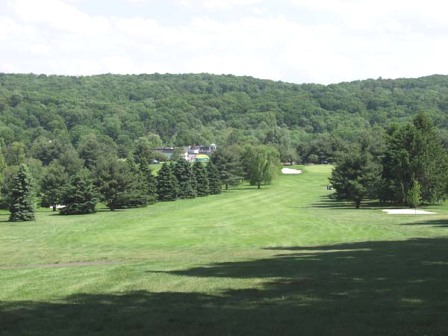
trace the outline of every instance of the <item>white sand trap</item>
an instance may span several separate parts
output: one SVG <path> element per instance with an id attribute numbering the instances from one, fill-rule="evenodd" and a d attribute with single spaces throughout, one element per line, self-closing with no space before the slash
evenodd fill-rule
<path id="1" fill-rule="evenodd" d="M 282 168 L 281 172 L 284 174 L 301 174 L 302 172 L 302 170 L 293 169 L 289 168 Z"/>
<path id="2" fill-rule="evenodd" d="M 381 211 L 383 211 L 389 214 L 404 214 L 408 215 L 421 214 L 437 214 L 435 213 L 422 210 L 408 209 L 385 209 Z"/>

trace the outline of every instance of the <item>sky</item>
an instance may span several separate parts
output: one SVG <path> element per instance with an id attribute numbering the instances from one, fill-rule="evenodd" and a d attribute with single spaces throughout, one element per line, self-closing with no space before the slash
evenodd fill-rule
<path id="1" fill-rule="evenodd" d="M 229 74 L 298 83 L 315 83 L 326 84 L 380 77 L 385 78 L 418 77 L 436 74 L 448 74 L 448 2 L 440 0 L 176 0 L 0 0 L 0 72 L 70 75 L 165 73 L 198 73 Z"/>

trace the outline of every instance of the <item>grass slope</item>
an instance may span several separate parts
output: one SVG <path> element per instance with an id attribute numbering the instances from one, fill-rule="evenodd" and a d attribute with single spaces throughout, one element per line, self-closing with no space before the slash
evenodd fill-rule
<path id="1" fill-rule="evenodd" d="M 441 206 L 430 208 L 439 215 L 425 216 L 391 216 L 372 206 L 356 210 L 348 205 L 332 202 L 326 187 L 330 166 L 310 166 L 300 175 L 283 175 L 271 185 L 258 190 L 245 186 L 226 192 L 222 195 L 158 204 L 146 208 L 112 212 L 102 211 L 93 215 L 64 217 L 43 210 L 37 214 L 37 222 L 28 223 L 7 223 L 7 213 L 2 214 L 0 225 L 0 335 L 7 335 L 260 335 L 444 335 L 448 329 L 448 293 L 445 286 L 448 273 L 447 207 Z"/>

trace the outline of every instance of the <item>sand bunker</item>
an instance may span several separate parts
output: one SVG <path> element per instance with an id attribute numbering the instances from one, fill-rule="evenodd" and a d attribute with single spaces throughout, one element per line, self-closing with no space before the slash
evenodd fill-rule
<path id="1" fill-rule="evenodd" d="M 381 211 L 383 211 L 389 214 L 404 214 L 408 215 L 421 214 L 437 214 L 435 213 L 422 210 L 408 209 L 385 209 Z"/>
<path id="2" fill-rule="evenodd" d="M 302 170 L 293 169 L 289 168 L 282 168 L 281 172 L 284 174 L 301 174 L 302 172 Z"/>

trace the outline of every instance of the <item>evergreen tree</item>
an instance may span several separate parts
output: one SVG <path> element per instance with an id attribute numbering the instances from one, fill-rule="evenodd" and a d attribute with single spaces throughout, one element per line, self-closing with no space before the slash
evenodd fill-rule
<path id="1" fill-rule="evenodd" d="M 415 181 L 419 183 L 421 190 L 421 198 L 422 202 L 433 203 L 445 199 L 447 195 L 448 171 L 448 157 L 446 152 L 443 148 L 439 136 L 428 117 L 424 114 L 420 113 L 414 119 L 412 124 L 399 127 L 395 126 L 390 131 L 387 140 L 387 146 L 383 161 L 382 185 L 380 198 L 383 200 L 388 200 L 400 203 L 406 203 L 407 196 Z"/>
<path id="2" fill-rule="evenodd" d="M 178 189 L 177 180 L 172 171 L 172 169 L 165 161 L 158 173 L 157 180 L 157 189 L 158 199 L 161 201 L 175 201 L 177 198 Z"/>
<path id="3" fill-rule="evenodd" d="M 215 194 L 220 194 L 222 191 L 222 184 L 220 178 L 220 174 L 215 164 L 211 161 L 209 161 L 206 167 L 208 180 L 209 182 L 209 188 L 210 194 L 214 195 Z"/>
<path id="4" fill-rule="evenodd" d="M 190 163 L 186 159 L 180 158 L 174 166 L 174 170 L 173 172 L 179 184 L 179 188 L 178 197 L 182 199 L 192 198 L 196 198 L 196 192 L 195 188 L 196 184 Z"/>
<path id="5" fill-rule="evenodd" d="M 32 178 L 28 168 L 25 164 L 21 164 L 18 171 L 16 176 L 14 178 L 10 196 L 10 208 L 9 206 L 10 214 L 9 221 L 13 222 L 20 221 L 31 221 L 35 220 L 34 208 L 33 203 L 33 195 Z"/>
<path id="6" fill-rule="evenodd" d="M 212 153 L 211 157 L 211 161 L 215 164 L 220 174 L 220 179 L 225 186 L 226 191 L 230 186 L 234 186 L 240 184 L 243 179 L 244 172 L 243 171 L 243 167 L 241 163 L 241 151 L 239 147 L 235 146 L 230 146 L 232 147 L 221 148 Z"/>
<path id="7" fill-rule="evenodd" d="M 152 171 L 149 165 L 140 165 L 139 170 L 139 175 L 145 191 L 147 196 L 147 200 L 148 204 L 153 204 L 157 201 L 158 197 L 157 192 L 157 181 L 156 177 L 152 174 Z"/>
<path id="8" fill-rule="evenodd" d="M 61 202 L 64 207 L 59 210 L 60 214 L 65 215 L 90 214 L 96 212 L 95 208 L 98 201 L 98 194 L 94 187 L 91 173 L 87 169 L 83 169 L 75 175 L 71 177 L 62 195 Z"/>
<path id="9" fill-rule="evenodd" d="M 59 164 L 53 161 L 48 167 L 47 166 L 40 182 L 40 190 L 42 198 L 41 203 L 42 206 L 52 206 L 54 212 L 56 210 L 56 205 L 61 204 L 62 196 L 66 187 L 66 184 L 69 178 L 68 174 L 65 171 L 64 167 Z"/>
<path id="10" fill-rule="evenodd" d="M 353 201 L 355 204 L 356 208 L 359 208 L 363 199 L 367 197 L 375 195 L 376 186 L 379 179 L 381 170 L 380 166 L 372 161 L 370 154 L 363 151 L 359 151 L 352 150 L 352 153 L 343 155 L 337 160 L 336 165 L 331 174 L 330 180 L 336 192 L 335 195 L 338 200 Z"/>
<path id="11" fill-rule="evenodd" d="M 101 196 L 102 200 L 111 211 L 121 208 L 136 207 L 144 206 L 148 204 L 148 198 L 145 188 L 145 184 L 140 181 L 137 174 L 133 173 L 129 163 L 119 160 L 116 158 L 103 158 L 98 161 L 94 172 L 95 178 L 95 184 Z"/>
<path id="12" fill-rule="evenodd" d="M 205 196 L 209 195 L 210 191 L 209 186 L 209 182 L 206 168 L 205 167 L 201 162 L 197 161 L 193 163 L 192 169 L 193 173 L 196 183 L 196 192 L 199 197 Z"/>

